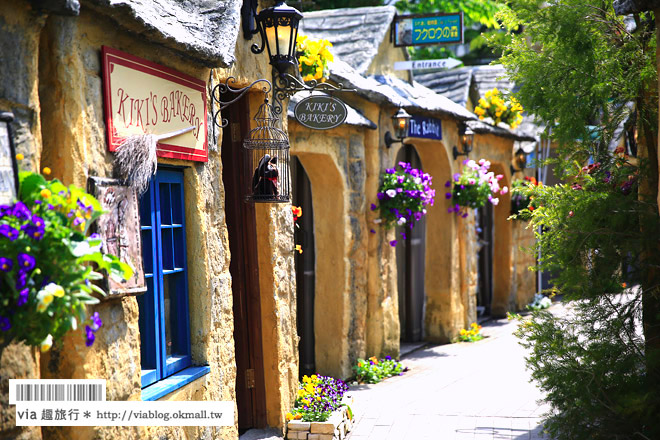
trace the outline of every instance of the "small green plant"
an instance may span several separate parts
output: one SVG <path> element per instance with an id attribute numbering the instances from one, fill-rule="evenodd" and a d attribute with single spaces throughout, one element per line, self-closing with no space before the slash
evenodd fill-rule
<path id="1" fill-rule="evenodd" d="M 292 411 L 286 414 L 287 421 L 294 420 L 299 420 L 307 422 L 320 422 L 327 421 L 330 416 L 331 412 L 342 406 L 342 400 L 344 393 L 348 390 L 348 386 L 342 381 L 328 376 L 315 375 L 309 376 L 305 375 L 300 383 L 294 408 Z"/>
<path id="2" fill-rule="evenodd" d="M 458 340 L 460 342 L 475 342 L 483 339 L 483 335 L 481 333 L 482 326 L 476 323 L 472 323 L 470 329 L 461 329 L 459 333 Z"/>
<path id="3" fill-rule="evenodd" d="M 359 359 L 357 365 L 353 367 L 356 374 L 356 378 L 359 383 L 378 383 L 384 379 L 392 376 L 401 375 L 406 371 L 401 363 L 393 359 L 389 356 L 379 360 L 374 356 L 367 360 Z"/>

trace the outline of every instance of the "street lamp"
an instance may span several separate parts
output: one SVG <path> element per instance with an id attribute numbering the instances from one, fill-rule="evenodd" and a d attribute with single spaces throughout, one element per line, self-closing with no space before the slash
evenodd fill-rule
<path id="1" fill-rule="evenodd" d="M 388 149 L 392 144 L 400 142 L 402 143 L 404 139 L 408 136 L 409 124 L 412 116 L 406 112 L 403 108 L 399 108 L 398 112 L 391 117 L 394 129 L 395 137 L 394 139 L 390 132 L 386 132 L 385 137 L 385 143 Z"/>
<path id="2" fill-rule="evenodd" d="M 455 145 L 453 148 L 453 156 L 455 161 L 461 155 L 468 156 L 471 151 L 473 147 L 474 133 L 470 127 L 465 124 L 461 124 L 459 127 L 459 137 L 462 149 L 461 153 Z"/>

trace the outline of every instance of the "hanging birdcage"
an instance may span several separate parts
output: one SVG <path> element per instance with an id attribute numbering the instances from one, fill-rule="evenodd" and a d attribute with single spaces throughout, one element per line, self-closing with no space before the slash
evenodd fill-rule
<path id="1" fill-rule="evenodd" d="M 266 99 L 260 107 L 254 117 L 257 126 L 249 132 L 243 143 L 246 153 L 247 174 L 252 176 L 248 184 L 246 200 L 254 202 L 277 203 L 285 203 L 290 202 L 290 185 L 289 151 L 290 147 L 288 136 L 284 131 L 277 126 L 278 120 L 273 108 Z"/>

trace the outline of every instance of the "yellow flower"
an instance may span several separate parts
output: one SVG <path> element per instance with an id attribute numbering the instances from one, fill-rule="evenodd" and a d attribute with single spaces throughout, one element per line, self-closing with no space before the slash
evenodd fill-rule
<path id="1" fill-rule="evenodd" d="M 294 418 L 294 416 L 290 413 L 286 413 L 286 420 L 289 421 L 293 420 Z"/>
<path id="2" fill-rule="evenodd" d="M 460 331 L 460 335 L 463 336 L 464 336 L 468 333 L 467 332 L 465 329 L 461 329 Z"/>
<path id="3" fill-rule="evenodd" d="M 479 101 L 479 106 L 484 107 L 482 108 L 486 109 L 490 107 L 490 103 L 483 98 L 480 98 Z"/>
<path id="4" fill-rule="evenodd" d="M 52 347 L 53 341 L 52 337 L 50 334 L 41 342 L 40 347 L 41 352 L 46 352 Z"/>
<path id="5" fill-rule="evenodd" d="M 37 296 L 38 301 L 37 307 L 37 311 L 42 314 L 48 307 L 52 302 L 54 298 L 53 294 L 42 289 Z"/>
<path id="6" fill-rule="evenodd" d="M 18 161 L 20 161 L 24 159 L 24 155 L 20 153 L 17 153 L 19 154 L 15 154 L 17 155 L 15 156 Z"/>
<path id="7" fill-rule="evenodd" d="M 41 190 L 40 194 L 44 199 L 48 199 L 51 195 L 52 194 L 50 190 L 45 188 Z"/>
<path id="8" fill-rule="evenodd" d="M 302 254 L 303 252 L 301 245 L 297 244 L 296 246 L 295 244 L 295 251 L 299 252 L 299 254 Z"/>
<path id="9" fill-rule="evenodd" d="M 483 108 L 478 106 L 478 107 L 475 108 L 474 113 L 480 116 L 484 115 L 486 112 Z"/>
<path id="10" fill-rule="evenodd" d="M 51 169 L 48 167 L 44 167 L 43 170 L 43 174 L 46 175 L 50 175 L 51 173 Z"/>
<path id="11" fill-rule="evenodd" d="M 303 416 L 299 413 L 295 414 L 294 418 L 297 420 L 301 419 L 302 417 Z"/>

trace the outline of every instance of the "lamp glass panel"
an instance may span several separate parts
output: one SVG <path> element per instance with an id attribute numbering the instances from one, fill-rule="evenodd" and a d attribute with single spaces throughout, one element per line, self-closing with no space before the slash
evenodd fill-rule
<path id="1" fill-rule="evenodd" d="M 291 26 L 274 26 L 266 28 L 266 35 L 271 52 L 271 56 L 280 55 L 288 56 L 289 52 L 291 39 Z"/>

